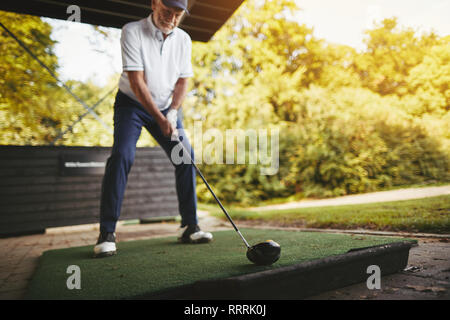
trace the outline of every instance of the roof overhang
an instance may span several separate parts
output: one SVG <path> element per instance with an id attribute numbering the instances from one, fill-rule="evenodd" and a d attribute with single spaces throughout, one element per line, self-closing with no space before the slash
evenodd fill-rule
<path id="1" fill-rule="evenodd" d="M 76 5 L 80 7 L 81 11 L 81 22 L 96 25 L 108 27 L 120 28 L 125 24 L 129 22 L 138 20 L 148 16 L 151 12 L 151 0 L 15 0 L 9 1 L 0 1 L 0 10 L 9 11 L 24 14 L 67 20 L 71 14 L 67 12 L 67 8 L 71 5 Z M 190 15 L 184 17 L 180 25 L 181 28 L 190 34 L 192 40 L 207 42 L 221 27 L 241 4 L 245 0 L 189 0 L 189 9 Z"/>

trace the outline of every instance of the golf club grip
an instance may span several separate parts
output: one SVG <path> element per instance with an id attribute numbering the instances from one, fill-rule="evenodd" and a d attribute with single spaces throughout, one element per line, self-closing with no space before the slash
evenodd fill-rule
<path id="1" fill-rule="evenodd" d="M 194 167 L 197 172 L 198 173 L 218 204 L 232 225 L 235 230 L 240 236 L 244 242 L 248 249 L 250 247 L 248 243 L 240 232 L 236 225 L 234 223 L 230 216 L 225 209 L 218 198 L 213 191 L 203 175 L 192 159 L 190 155 L 182 143 L 179 139 L 178 134 L 177 136 L 177 140 L 183 149 L 183 150 L 188 156 L 191 163 Z"/>

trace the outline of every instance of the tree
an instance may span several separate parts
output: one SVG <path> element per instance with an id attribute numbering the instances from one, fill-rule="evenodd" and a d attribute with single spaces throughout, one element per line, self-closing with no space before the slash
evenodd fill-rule
<path id="1" fill-rule="evenodd" d="M 47 97 L 62 94 L 51 75 L 39 65 L 30 55 L 26 54 L 23 48 L 11 37 L 4 30 L 0 29 L 0 48 L 2 55 L 0 62 L 0 73 L 5 76 L 0 77 L 0 110 L 2 121 L 0 125 L 0 144 L 25 144 L 32 143 L 41 135 L 46 135 L 46 129 L 54 126 L 58 121 L 55 117 L 51 105 L 47 104 Z M 58 66 L 56 57 L 53 51 L 54 41 L 50 39 L 51 27 L 46 23 L 42 22 L 40 18 L 31 16 L 0 11 L 0 21 L 10 30 L 40 59 L 55 73 Z"/>
<path id="2" fill-rule="evenodd" d="M 58 84 L 56 80 L 5 31 L 1 28 L 0 39 L 0 48 L 3 56 L 0 62 L 0 72 L 5 76 L 0 79 L 0 116 L 2 120 L 0 124 L 0 144 L 33 145 L 47 145 L 78 120 L 79 116 L 85 113 L 86 109 Z M 58 62 L 53 50 L 55 43 L 51 38 L 52 27 L 38 17 L 0 11 L 0 20 L 40 60 L 58 77 Z M 112 145 L 112 135 L 95 119 L 88 115 L 57 142 L 57 144 L 76 145 Z M 91 82 L 83 83 L 76 81 L 68 81 L 64 84 L 89 105 L 96 103 L 103 95 L 117 84 L 117 76 L 113 76 L 106 88 L 100 88 Z M 112 128 L 112 116 L 113 94 L 96 109 L 106 120 Z M 106 36 L 105 30 L 94 27 L 97 33 Z"/>
<path id="3" fill-rule="evenodd" d="M 409 84 L 407 80 L 410 72 L 414 67 L 421 63 L 425 55 L 431 47 L 438 43 L 438 38 L 436 34 L 432 33 L 424 34 L 420 36 L 411 28 L 405 28 L 403 29 L 398 26 L 397 18 L 384 19 L 375 29 L 365 31 L 367 37 L 365 41 L 367 48 L 364 53 L 357 57 L 355 61 L 355 70 L 359 75 L 364 86 L 382 95 L 394 94 L 399 96 L 403 96 L 408 93 Z"/>
<path id="4" fill-rule="evenodd" d="M 407 111 L 412 114 L 418 116 L 425 114 L 432 114 L 441 117 L 448 113 L 450 109 L 450 36 L 440 40 L 440 43 L 430 48 L 424 57 L 422 62 L 413 68 L 410 72 L 407 78 L 408 88 L 408 94 L 404 97 L 403 101 Z"/>
<path id="5" fill-rule="evenodd" d="M 444 119 L 438 123 L 443 132 L 430 131 L 431 126 L 436 129 L 436 122 L 417 118 L 406 110 L 404 96 L 415 96 L 432 78 L 421 77 L 421 82 L 414 82 L 409 78 L 425 69 L 419 66 L 426 61 L 432 47 L 441 42 L 433 33 L 419 36 L 411 29 L 399 29 L 395 18 L 385 20 L 380 26 L 368 31 L 367 50 L 361 53 L 347 46 L 329 44 L 314 37 L 311 29 L 301 25 L 291 19 L 298 7 L 291 1 L 247 0 L 209 43 L 194 43 L 193 65 L 195 75 L 191 94 L 183 108 L 189 119 L 202 120 L 203 129 L 264 128 L 276 127 L 280 129 L 280 167 L 275 176 L 260 176 L 255 165 L 202 165 L 202 169 L 216 187 L 219 197 L 225 201 L 255 204 L 260 200 L 293 195 L 323 197 L 371 191 L 390 186 L 419 182 L 429 179 L 448 179 L 449 155 L 445 148 L 449 139 L 443 139 L 449 131 L 443 127 Z M 203 185 L 198 184 L 199 200 L 212 201 Z M 442 87 L 445 96 L 445 77 L 432 73 L 440 78 L 440 84 L 434 81 L 432 87 Z M 435 53 L 443 58 L 435 65 L 444 65 L 446 60 L 441 51 Z"/>

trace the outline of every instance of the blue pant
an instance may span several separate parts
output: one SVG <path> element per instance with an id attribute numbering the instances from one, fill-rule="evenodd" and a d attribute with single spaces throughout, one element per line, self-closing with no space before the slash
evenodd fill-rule
<path id="1" fill-rule="evenodd" d="M 164 150 L 170 159 L 171 149 L 178 144 L 169 137 L 165 137 L 153 117 L 146 111 L 142 105 L 119 90 L 116 96 L 114 107 L 114 142 L 111 154 L 107 161 L 105 172 L 102 183 L 100 214 L 100 232 L 114 232 L 118 221 L 129 172 L 134 161 L 137 141 L 141 133 L 141 130 L 144 126 Z M 196 174 L 194 166 L 188 162 L 174 164 L 175 168 L 176 187 L 180 214 L 182 218 L 181 226 L 197 224 L 197 216 L 196 211 L 197 207 L 196 184 Z M 191 150 L 191 156 L 194 161 L 194 154 L 183 129 L 182 121 L 178 118 L 177 124 L 180 139 L 187 150 Z M 165 116 L 170 108 L 161 111 Z"/>

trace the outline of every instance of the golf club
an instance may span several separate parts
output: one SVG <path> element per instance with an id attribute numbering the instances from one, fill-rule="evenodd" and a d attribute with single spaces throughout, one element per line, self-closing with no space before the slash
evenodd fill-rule
<path id="1" fill-rule="evenodd" d="M 250 246 L 235 224 L 226 210 L 209 185 L 205 178 L 192 159 L 189 152 L 186 149 L 180 140 L 177 131 L 171 136 L 181 145 L 184 154 L 185 152 L 191 163 L 213 196 L 216 201 L 235 230 L 243 241 L 247 249 L 247 258 L 252 262 L 257 265 L 268 265 L 272 264 L 278 260 L 281 252 L 281 248 L 279 244 L 272 240 L 268 240 L 257 244 L 252 246 Z"/>

